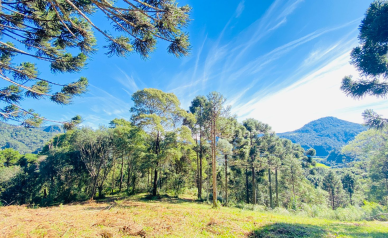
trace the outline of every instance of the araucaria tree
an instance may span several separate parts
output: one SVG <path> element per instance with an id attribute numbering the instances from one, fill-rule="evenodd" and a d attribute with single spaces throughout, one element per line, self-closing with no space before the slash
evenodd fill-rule
<path id="1" fill-rule="evenodd" d="M 244 202 L 263 205 L 269 208 L 282 207 L 301 210 L 308 205 L 319 205 L 326 204 L 334 209 L 348 204 L 361 205 L 364 200 L 386 205 L 388 201 L 388 164 L 386 131 L 373 130 L 364 133 L 368 136 L 358 136 L 348 147 L 352 147 L 358 153 L 366 153 L 362 158 L 371 157 L 370 163 L 357 162 L 359 167 L 333 169 L 322 166 L 313 169 L 315 151 L 311 149 L 306 151 L 298 144 L 294 144 L 289 140 L 279 138 L 268 125 L 252 118 L 239 122 L 236 115 L 230 116 L 230 107 L 225 107 L 225 98 L 215 91 L 205 97 L 201 96 L 194 97 L 188 112 L 181 108 L 178 98 L 172 93 L 166 93 L 156 89 L 143 89 L 132 94 L 131 122 L 124 119 L 115 119 L 111 121 L 109 128 L 101 127 L 99 129 L 79 128 L 56 135 L 42 150 L 39 156 L 33 155 L 21 155 L 10 149 L 0 150 L 0 198 L 5 205 L 13 201 L 18 204 L 32 203 L 42 205 L 65 203 L 110 195 L 124 196 L 141 192 L 156 195 L 165 193 L 170 195 L 179 196 L 184 193 L 195 195 L 194 191 L 198 191 L 198 199 L 204 199 L 201 195 L 203 179 L 207 194 L 214 207 L 219 206 L 218 199 L 225 205 L 240 204 Z M 74 118 L 74 122 L 79 122 L 79 118 Z"/>
<path id="2" fill-rule="evenodd" d="M 69 104 L 74 96 L 84 93 L 88 84 L 88 79 L 81 77 L 78 81 L 71 83 L 60 83 L 39 77 L 37 62 L 44 61 L 49 63 L 51 71 L 55 73 L 78 72 L 83 69 L 89 56 L 96 50 L 96 41 L 93 30 L 103 35 L 108 43 L 105 47 L 109 56 L 126 56 L 131 52 L 136 52 L 146 59 L 155 48 L 158 40 L 169 42 L 167 51 L 178 57 L 189 54 L 190 46 L 187 34 L 181 30 L 189 23 L 189 13 L 191 9 L 189 6 L 178 6 L 173 0 L 155 1 L 122 0 L 118 1 L 102 0 L 91 0 L 87 1 L 73 0 L 1 0 L 0 5 L 0 78 L 6 81 L 8 86 L 0 89 L 0 102 L 5 106 L 0 109 L 0 118 L 7 120 L 16 120 L 27 126 L 39 126 L 45 118 L 36 113 L 31 109 L 23 108 L 20 104 L 21 100 L 26 97 L 37 99 L 48 98 L 52 101 L 59 104 Z M 114 32 L 110 32 L 93 23 L 91 16 L 97 12 L 101 13 L 112 25 Z M 12 63 L 17 56 L 24 60 L 30 58 L 31 60 L 19 63 Z M 65 123 L 66 128 L 74 126 L 72 121 Z"/>
<path id="3" fill-rule="evenodd" d="M 152 194 L 157 196 L 157 188 L 159 164 L 165 152 L 161 146 L 162 142 L 166 137 L 167 132 L 175 130 L 182 125 L 184 118 L 189 118 L 189 120 L 194 120 L 193 116 L 181 108 L 180 107 L 180 103 L 177 97 L 172 93 L 166 93 L 160 90 L 154 89 L 144 89 L 136 92 L 132 95 L 132 99 L 135 105 L 130 110 L 132 114 L 131 119 L 134 124 L 135 125 L 145 129 L 144 130 L 150 134 L 151 142 L 152 159 L 154 166 L 153 189 Z"/>
<path id="4" fill-rule="evenodd" d="M 388 66 L 387 62 L 388 40 L 387 22 L 388 14 L 388 2 L 385 0 L 375 0 L 369 7 L 364 18 L 359 26 L 360 32 L 358 37 L 361 44 L 352 50 L 351 55 L 351 62 L 358 70 L 362 77 L 361 79 L 353 80 L 352 76 L 343 77 L 341 89 L 343 91 L 348 95 L 355 98 L 362 98 L 363 96 L 370 95 L 380 97 L 385 97 L 388 93 L 388 84 L 382 81 L 388 80 Z M 363 114 L 365 121 L 368 126 L 380 129 L 384 127 L 388 124 L 388 119 L 383 118 L 372 110 L 368 109 Z"/>
<path id="5" fill-rule="evenodd" d="M 256 204 L 257 199 L 256 190 L 256 179 L 255 175 L 258 169 L 263 169 L 263 160 L 260 159 L 260 155 L 262 151 L 266 149 L 260 143 L 264 141 L 259 138 L 259 135 L 267 133 L 272 129 L 266 124 L 262 123 L 255 119 L 250 118 L 243 121 L 243 124 L 246 129 L 247 133 L 246 135 L 249 142 L 249 158 L 247 162 L 252 172 L 252 204 Z M 248 193 L 248 185 L 247 187 L 247 195 Z M 247 170 L 246 172 L 247 177 L 248 175 Z M 248 177 L 245 180 L 248 181 Z"/>
<path id="6" fill-rule="evenodd" d="M 351 173 L 346 173 L 342 178 L 343 189 L 349 194 L 349 200 L 351 205 L 353 205 L 352 199 L 352 195 L 353 195 L 355 191 L 356 181 L 355 176 Z"/>
<path id="7" fill-rule="evenodd" d="M 228 110 L 224 108 L 224 104 L 226 100 L 222 95 L 216 92 L 212 92 L 208 94 L 207 99 L 208 101 L 206 109 L 206 113 L 210 126 L 210 134 L 209 138 L 211 142 L 212 173 L 213 201 L 213 207 L 218 207 L 217 200 L 217 163 L 216 158 L 217 150 L 216 146 L 217 140 L 217 132 L 218 134 L 217 126 L 219 118 Z"/>
<path id="8" fill-rule="evenodd" d="M 206 97 L 202 96 L 197 96 L 191 103 L 189 109 L 192 114 L 194 114 L 196 121 L 195 125 L 193 125 L 192 131 L 195 135 L 196 144 L 197 144 L 196 152 L 198 160 L 197 165 L 197 179 L 198 199 L 202 199 L 203 172 L 203 160 L 205 151 L 204 144 L 206 143 L 204 131 L 207 125 L 206 115 L 205 111 L 206 109 L 207 101 Z"/>
<path id="9" fill-rule="evenodd" d="M 233 145 L 229 143 L 226 139 L 219 139 L 217 143 L 217 147 L 218 149 L 224 157 L 225 158 L 224 162 L 225 170 L 225 180 L 224 184 L 225 188 L 225 196 L 224 200 L 226 205 L 228 202 L 228 167 L 228 155 L 229 157 L 232 153 Z"/>
<path id="10" fill-rule="evenodd" d="M 342 184 L 340 179 L 339 178 L 333 171 L 329 171 L 329 172 L 324 178 L 323 183 L 323 187 L 329 194 L 330 206 L 331 204 L 333 211 L 338 206 L 339 202 L 339 198 L 340 192 L 342 188 Z"/>

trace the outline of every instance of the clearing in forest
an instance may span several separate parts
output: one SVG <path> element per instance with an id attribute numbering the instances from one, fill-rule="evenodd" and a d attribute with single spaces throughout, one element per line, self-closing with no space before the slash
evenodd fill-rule
<path id="1" fill-rule="evenodd" d="M 158 200 L 146 200 L 140 196 L 135 198 L 117 199 L 110 198 L 103 201 L 92 201 L 42 208 L 28 208 L 24 206 L 9 206 L 0 208 L 0 237 L 131 237 L 135 236 L 142 237 L 388 237 L 388 222 L 343 222 L 331 220 L 281 215 L 231 208 L 212 209 L 210 205 L 199 203 L 189 199 L 178 199 L 166 197 Z"/>

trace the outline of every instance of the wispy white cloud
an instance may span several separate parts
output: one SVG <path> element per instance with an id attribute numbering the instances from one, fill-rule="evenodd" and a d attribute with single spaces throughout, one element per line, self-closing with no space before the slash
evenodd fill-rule
<path id="1" fill-rule="evenodd" d="M 207 93 L 206 89 L 211 88 L 227 95 L 231 94 L 232 97 L 229 103 L 239 108 L 239 114 L 243 116 L 249 115 L 250 110 L 240 110 L 242 108 L 249 108 L 264 96 L 269 95 L 287 86 L 292 82 L 300 80 L 305 75 L 311 71 L 317 70 L 315 64 L 321 62 L 330 60 L 342 53 L 349 50 L 349 45 L 352 45 L 356 41 L 349 34 L 339 40 L 331 45 L 314 49 L 306 58 L 302 63 L 300 67 L 295 69 L 293 76 L 285 78 L 269 80 L 267 73 L 273 71 L 280 60 L 295 49 L 328 33 L 338 30 L 355 23 L 354 21 L 335 27 L 318 30 L 276 48 L 267 53 L 259 55 L 246 64 L 246 60 L 233 64 L 229 64 L 236 56 L 237 52 L 233 50 L 232 44 L 228 45 L 223 45 L 209 49 L 207 54 L 203 60 L 203 64 L 195 64 L 194 71 L 185 71 L 181 72 L 175 76 L 171 87 L 168 91 L 176 93 L 178 97 L 182 99 L 184 106 L 188 106 L 190 99 L 199 93 Z M 197 54 L 196 62 L 200 62 L 201 54 Z M 201 53 L 203 49 L 202 46 L 200 51 Z M 246 85 L 241 86 L 242 82 Z M 310 70 L 306 73 L 306 69 Z M 353 39 L 349 41 L 348 38 Z M 191 75 L 190 79 L 187 77 Z"/>
<path id="2" fill-rule="evenodd" d="M 116 76 L 113 78 L 123 86 L 123 87 L 132 92 L 139 90 L 139 88 L 135 81 L 134 77 L 133 76 L 129 76 L 125 71 L 120 68 L 118 68 L 121 74 L 120 76 Z"/>
<path id="3" fill-rule="evenodd" d="M 370 97 L 360 100 L 355 100 L 346 96 L 340 89 L 341 79 L 346 75 L 357 75 L 357 71 L 349 63 L 349 50 L 320 68 L 312 71 L 300 80 L 286 88 L 259 100 L 254 100 L 238 107 L 239 112 L 245 112 L 245 117 L 252 117 L 257 118 L 269 124 L 278 132 L 282 132 L 299 128 L 308 122 L 326 116 L 335 116 L 352 122 L 362 123 L 361 112 L 373 105 L 379 105 L 380 108 L 384 109 L 383 112 L 388 112 L 388 103 L 381 99 Z"/>
<path id="4" fill-rule="evenodd" d="M 107 91 L 93 85 L 89 85 L 91 90 L 79 103 L 81 105 L 94 105 L 88 108 L 90 112 L 84 119 L 85 123 L 82 124 L 95 128 L 101 125 L 105 125 L 109 123 L 109 121 L 115 118 L 122 118 L 129 119 L 129 111 L 131 107 L 131 103 L 129 100 L 128 102 L 121 99 L 117 96 L 113 95 Z"/>
<path id="5" fill-rule="evenodd" d="M 241 43 L 233 50 L 237 50 L 239 52 L 234 58 L 233 64 L 237 61 L 254 45 L 265 36 L 279 27 L 285 23 L 286 23 L 288 16 L 293 13 L 293 12 L 300 3 L 304 1 L 300 0 L 293 1 L 293 0 L 288 1 L 280 0 L 276 0 L 269 8 L 264 15 L 250 26 L 243 34 L 244 43 L 239 42 Z M 238 38 L 241 38 L 241 34 Z"/>
<path id="6" fill-rule="evenodd" d="M 183 96 L 191 95 L 195 86 L 195 91 L 206 92 L 210 86 L 215 84 L 213 82 L 222 80 L 224 82 L 236 80 L 245 75 L 249 70 L 251 75 L 257 73 L 259 67 L 263 67 L 268 63 L 276 59 L 276 57 L 270 58 L 265 55 L 259 56 L 258 59 L 246 64 L 242 59 L 245 53 L 252 49 L 257 42 L 265 35 L 269 33 L 272 28 L 286 19 L 289 14 L 291 14 L 302 1 L 292 1 L 276 0 L 266 12 L 266 14 L 226 44 L 221 43 L 224 34 L 233 18 L 228 21 L 217 39 L 214 43 L 210 42 L 206 37 L 197 53 L 194 67 L 188 70 L 181 71 L 175 75 L 171 81 L 167 90 Z M 244 4 L 242 0 L 236 10 L 237 15 L 242 11 Z M 220 84 L 217 88 L 212 87 L 215 90 L 222 90 L 224 85 Z M 206 55 L 202 55 L 204 50 L 208 51 Z M 199 62 L 203 62 L 201 65 Z"/>
<path id="7" fill-rule="evenodd" d="M 236 18 L 238 18 L 242 13 L 245 7 L 244 2 L 246 1 L 242 0 L 244 1 L 241 1 L 238 5 L 236 9 L 235 16 L 236 14 Z"/>
<path id="8" fill-rule="evenodd" d="M 294 13 L 302 3 L 302 0 L 275 0 L 263 16 L 231 39 L 225 39 L 228 35 L 229 26 L 241 15 L 244 9 L 245 2 L 241 1 L 233 14 L 216 39 L 212 39 L 205 33 L 203 38 L 192 57 L 183 65 L 179 66 L 162 90 L 175 93 L 182 102 L 182 106 L 187 108 L 194 97 L 215 90 L 225 95 L 241 119 L 253 117 L 268 123 L 276 130 L 280 132 L 291 128 L 296 129 L 311 120 L 330 115 L 349 119 L 347 115 L 358 112 L 369 103 L 375 105 L 376 101 L 366 101 L 360 104 L 352 99 L 346 97 L 339 89 L 341 78 L 356 71 L 349 65 L 349 52 L 356 42 L 355 31 L 360 18 L 341 25 L 319 29 L 304 35 L 297 33 L 287 36 L 288 41 L 277 47 L 267 48 L 262 47 L 262 42 L 267 40 L 291 19 L 290 15 Z M 129 104 L 120 100 L 105 91 L 108 102 L 101 100 L 102 107 L 94 108 L 95 112 L 113 116 L 124 116 L 130 108 Z M 124 91 L 128 94 L 141 87 L 139 81 L 123 72 L 123 76 L 116 79 L 123 87 Z M 335 31 L 344 31 L 339 39 L 328 41 Z M 360 115 L 356 118 L 350 121 L 360 121 Z M 291 63 L 292 67 L 282 65 Z M 346 110 L 353 113 L 341 113 Z M 385 104 L 379 104 L 383 109 Z M 354 30 L 349 30 L 351 25 Z"/>

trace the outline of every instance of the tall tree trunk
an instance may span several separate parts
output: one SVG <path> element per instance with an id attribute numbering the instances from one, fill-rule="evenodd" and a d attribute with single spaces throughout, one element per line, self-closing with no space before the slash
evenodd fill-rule
<path id="1" fill-rule="evenodd" d="M 385 178 L 386 186 L 386 194 L 387 192 L 386 200 L 386 204 L 388 207 L 388 177 Z"/>
<path id="2" fill-rule="evenodd" d="M 294 201 L 295 203 L 295 187 L 294 182 L 292 185 L 293 189 L 293 193 Z"/>
<path id="3" fill-rule="evenodd" d="M 256 204 L 257 197 L 255 196 L 257 196 L 256 191 L 256 182 L 255 173 L 255 169 L 252 163 L 252 204 Z"/>
<path id="4" fill-rule="evenodd" d="M 248 205 L 249 203 L 249 191 L 248 176 L 248 169 L 247 167 L 245 172 L 246 178 L 246 201 Z"/>
<path id="5" fill-rule="evenodd" d="M 103 196 L 102 192 L 103 188 L 102 185 L 100 186 L 98 186 L 99 198 L 103 198 Z"/>
<path id="6" fill-rule="evenodd" d="M 132 176 L 132 194 L 135 194 L 136 192 L 136 188 L 135 190 L 136 186 L 136 176 Z"/>
<path id="7" fill-rule="evenodd" d="M 162 179 L 163 181 L 162 171 L 159 176 L 159 188 L 160 192 L 162 188 Z"/>
<path id="8" fill-rule="evenodd" d="M 203 179 L 202 175 L 203 173 L 202 162 L 203 156 L 202 139 L 202 128 L 200 125 L 200 140 L 199 163 L 200 163 L 199 168 L 199 182 L 198 193 L 198 197 L 201 201 L 202 197 L 202 189 Z"/>
<path id="9" fill-rule="evenodd" d="M 155 196 L 157 195 L 157 184 L 158 180 L 157 179 L 158 175 L 157 168 L 155 168 L 154 173 L 153 189 L 153 191 L 152 195 Z"/>
<path id="10" fill-rule="evenodd" d="M 276 167 L 275 172 L 275 185 L 276 189 L 275 187 L 276 193 L 276 207 L 279 207 L 279 199 L 278 194 L 279 196 L 278 189 L 278 170 Z"/>
<path id="11" fill-rule="evenodd" d="M 121 167 L 120 172 L 120 182 L 119 187 L 119 191 L 120 193 L 122 189 L 123 177 L 123 170 L 124 160 L 124 156 L 122 155 Z"/>
<path id="12" fill-rule="evenodd" d="M 228 202 L 228 183 L 227 168 L 227 156 L 225 153 L 225 203 L 227 206 Z"/>
<path id="13" fill-rule="evenodd" d="M 98 183 L 98 178 L 100 173 L 100 169 L 101 165 L 98 166 L 98 171 L 96 176 L 95 176 L 92 190 L 91 199 L 92 200 L 93 200 L 95 195 L 97 186 L 98 186 L 97 181 Z"/>
<path id="14" fill-rule="evenodd" d="M 200 195 L 199 188 L 200 190 L 199 175 L 200 171 L 199 164 L 199 159 L 198 142 L 198 135 L 196 135 L 196 143 L 197 147 L 196 156 L 196 182 L 198 191 L 197 193 L 198 199 L 200 199 Z"/>
<path id="15" fill-rule="evenodd" d="M 112 194 L 114 193 L 115 183 L 114 179 L 115 181 L 115 158 L 113 158 L 113 162 L 112 169 L 113 170 L 112 174 L 112 178 L 111 185 L 112 183 L 111 194 Z"/>
<path id="16" fill-rule="evenodd" d="M 350 204 L 353 205 L 352 200 L 352 193 L 351 192 L 349 193 L 350 199 Z"/>
<path id="17" fill-rule="evenodd" d="M 270 203 L 270 207 L 273 208 L 273 204 L 272 189 L 272 184 L 271 175 L 271 171 L 272 170 L 268 169 L 268 173 L 269 185 L 269 191 Z"/>
<path id="18" fill-rule="evenodd" d="M 216 134 L 215 136 L 216 124 L 215 119 L 213 119 L 212 126 L 213 127 L 212 134 L 212 141 L 213 139 L 212 146 L 212 158 L 213 182 L 213 206 L 216 207 L 218 206 L 217 201 L 217 195 L 216 170 L 216 152 L 215 154 L 216 146 L 216 140 L 215 142 Z"/>
<path id="19" fill-rule="evenodd" d="M 153 187 L 153 171 L 151 167 L 150 170 L 150 187 Z"/>
<path id="20" fill-rule="evenodd" d="M 128 157 L 127 172 L 127 183 L 126 181 L 127 185 L 127 192 L 129 192 L 130 182 L 131 167 L 130 164 L 129 159 Z M 148 187 L 148 184 L 147 185 Z"/>
<path id="21" fill-rule="evenodd" d="M 158 162 L 157 161 L 154 173 L 153 190 L 152 195 L 155 196 L 157 195 L 157 190 L 158 174 L 157 170 L 158 166 Z M 158 130 L 156 141 L 155 147 L 155 151 L 158 158 L 159 152 L 159 138 L 160 134 Z"/>
<path id="22" fill-rule="evenodd" d="M 252 166 L 251 170 L 252 174 L 252 204 L 256 204 L 256 185 L 255 174 L 254 161 L 254 157 L 252 154 L 251 160 Z M 252 134 L 250 131 L 250 146 L 252 150 L 253 145 L 253 141 Z"/>

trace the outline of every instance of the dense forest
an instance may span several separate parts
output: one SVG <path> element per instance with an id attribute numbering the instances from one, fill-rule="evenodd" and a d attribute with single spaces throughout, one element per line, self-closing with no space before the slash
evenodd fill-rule
<path id="1" fill-rule="evenodd" d="M 192 48 L 186 28 L 191 20 L 191 7 L 168 0 L 85 1 L 81 0 L 0 0 L 0 41 L 0 77 L 6 86 L 0 89 L 0 120 L 19 124 L 18 126 L 0 123 L 0 215 L 0 236 L 13 237 L 21 236 L 80 237 L 153 236 L 171 235 L 194 237 L 224 236 L 237 233 L 242 237 L 325 237 L 344 237 L 345 232 L 356 237 L 386 237 L 388 216 L 388 119 L 369 109 L 362 114 L 366 126 L 328 117 L 311 122 L 296 131 L 277 134 L 270 125 L 259 120 L 265 112 L 260 109 L 256 119 L 247 117 L 246 109 L 234 110 L 242 115 L 233 114 L 228 100 L 220 93 L 201 85 L 203 91 L 191 89 L 190 99 L 180 98 L 188 103 L 183 107 L 174 90 L 138 87 L 135 82 L 130 94 L 131 101 L 125 111 L 130 113 L 128 118 L 109 118 L 110 123 L 96 128 L 82 126 L 83 118 L 78 115 L 66 121 L 55 121 L 41 115 L 21 101 L 44 99 L 60 105 L 75 103 L 74 98 L 87 93 L 89 82 L 84 76 L 73 82 L 57 82 L 39 71 L 46 66 L 53 73 L 80 73 L 86 66 L 88 61 L 97 50 L 96 31 L 106 41 L 104 47 L 107 56 L 127 57 L 132 52 L 146 60 L 160 42 L 165 45 L 167 52 L 177 57 L 188 56 Z M 359 28 L 359 45 L 350 52 L 350 62 L 359 72 L 358 78 L 348 75 L 343 77 L 340 89 L 347 96 L 360 99 L 365 96 L 387 97 L 388 61 L 387 0 L 378 0 L 371 3 Z M 263 32 L 274 31 L 287 22 L 299 2 L 287 1 L 281 11 L 270 13 L 283 4 L 276 0 L 259 19 L 258 31 L 249 38 L 230 42 L 237 45 L 230 51 L 239 51 L 236 61 L 251 49 L 247 46 L 261 38 L 268 38 Z M 323 34 L 318 29 L 306 36 L 277 47 L 263 55 L 264 62 L 254 61 L 246 63 L 273 71 L 281 71 L 266 65 L 286 51 Z M 249 86 L 248 90 L 257 91 L 249 97 L 243 91 L 236 99 L 247 96 L 249 104 L 256 106 L 252 97 L 275 95 L 269 86 L 277 84 L 276 88 L 291 83 L 269 77 L 268 87 L 261 82 L 261 78 L 253 79 L 258 87 Z M 308 77 L 318 77 L 326 67 L 300 78 L 303 68 L 297 66 L 292 77 L 296 84 L 290 84 L 285 89 L 307 83 Z M 220 58 L 227 54 L 230 48 L 218 45 L 223 40 L 221 36 L 214 44 L 218 47 L 208 52 Z M 206 71 L 212 67 L 219 70 L 213 58 L 206 58 L 203 82 L 215 78 Z M 292 105 L 292 111 L 284 112 L 284 122 L 289 114 L 310 109 L 302 103 Z M 328 54 L 336 46 L 325 53 L 321 50 L 305 59 L 301 65 L 305 68 L 316 54 Z M 232 17 L 237 19 L 243 11 L 245 1 L 241 1 Z M 107 18 L 108 26 L 95 21 L 94 13 Z M 196 71 L 205 42 L 199 52 L 192 80 L 198 76 Z M 279 21 L 274 27 L 267 21 L 275 15 Z M 173 226 L 177 224 L 187 226 L 173 234 Z M 163 70 L 150 66 L 146 69 L 164 75 Z M 220 35 L 230 27 L 238 26 L 229 20 Z M 222 71 L 218 83 L 222 84 L 224 75 L 234 72 Z M 62 125 L 41 127 L 45 121 Z M 147 227 L 136 229 L 138 223 L 149 223 Z M 354 20 L 335 30 L 353 26 Z M 226 58 L 225 69 L 234 54 Z M 234 98 L 230 104 L 241 106 Z M 329 58 L 318 56 L 327 63 Z M 279 110 L 272 104 L 270 110 Z M 323 32 L 335 31 L 328 28 Z M 159 85 L 167 82 L 158 80 Z"/>
<path id="2" fill-rule="evenodd" d="M 283 133 L 279 133 L 278 136 L 282 138 L 290 139 L 292 142 L 300 144 L 305 150 L 312 148 L 316 150 L 317 156 L 328 156 L 330 152 L 337 150 L 338 151 L 343 146 L 355 138 L 355 136 L 364 131 L 368 129 L 364 126 L 359 124 L 346 121 L 333 117 L 325 117 L 313 121 L 305 125 L 301 128 L 297 130 L 290 132 Z"/>
<path id="3" fill-rule="evenodd" d="M 63 129 L 59 126 L 54 125 L 38 128 L 26 128 L 18 126 L 11 125 L 6 123 L 0 122 L 0 135 L 1 133 L 0 142 L 0 149 L 11 148 L 23 154 L 28 153 L 37 153 L 41 150 L 43 145 L 47 142 L 57 133 L 63 132 Z"/>
<path id="4" fill-rule="evenodd" d="M 36 204 L 42 206 L 104 197 L 114 194 L 128 195 L 145 192 L 156 197 L 166 193 L 175 196 L 185 193 L 195 194 L 199 200 L 212 202 L 214 206 L 246 206 L 242 204 L 260 205 L 271 209 L 280 208 L 296 211 L 308 212 L 313 216 L 318 216 L 320 212 L 340 211 L 355 219 L 364 219 L 373 215 L 384 213 L 388 200 L 388 161 L 385 156 L 387 142 L 386 133 L 373 130 L 369 130 L 360 134 L 343 149 L 343 153 L 359 158 L 356 162 L 348 163 L 345 168 L 331 169 L 317 163 L 314 159 L 315 153 L 314 149 L 304 150 L 300 145 L 278 137 L 270 126 L 255 119 L 246 119 L 241 123 L 232 115 L 224 97 L 215 91 L 206 96 L 198 96 L 192 100 L 189 110 L 181 109 L 179 99 L 172 93 L 166 93 L 156 89 L 143 89 L 131 95 L 134 105 L 131 109 L 131 120 L 119 119 L 112 120 L 109 126 L 95 130 L 85 127 L 68 131 L 57 135 L 47 143 L 38 155 L 21 155 L 11 149 L 1 151 L 2 166 L 1 171 L 1 198 L 3 204 Z M 372 135 L 375 140 L 367 140 Z"/>

